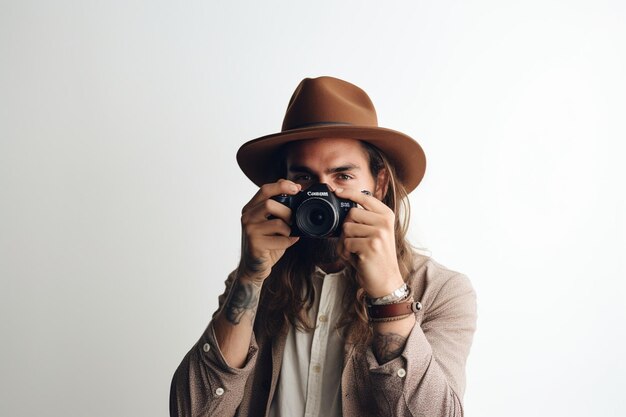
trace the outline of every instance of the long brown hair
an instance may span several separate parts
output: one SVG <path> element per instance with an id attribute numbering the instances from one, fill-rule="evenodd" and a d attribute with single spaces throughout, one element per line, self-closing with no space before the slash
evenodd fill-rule
<path id="1" fill-rule="evenodd" d="M 315 266 L 306 253 L 298 249 L 299 242 L 288 250 L 275 266 L 266 281 L 260 302 L 265 315 L 260 322 L 260 331 L 270 338 L 281 330 L 285 330 L 288 323 L 303 331 L 312 331 L 315 326 L 308 318 L 308 312 L 312 306 L 315 297 L 311 280 Z M 368 158 L 370 171 L 374 179 L 378 180 L 381 170 L 385 170 L 388 178 L 386 191 L 382 201 L 395 212 L 395 239 L 397 259 L 405 283 L 413 271 L 413 252 L 412 247 L 406 238 L 410 217 L 410 205 L 406 190 L 398 178 L 394 168 L 382 152 L 372 145 L 361 142 Z M 347 307 L 340 317 L 337 327 L 346 335 L 351 335 L 349 342 L 362 345 L 368 342 L 372 335 L 366 311 L 365 292 L 358 286 L 355 268 L 348 264 L 346 268 L 347 285 L 343 294 L 343 305 Z"/>

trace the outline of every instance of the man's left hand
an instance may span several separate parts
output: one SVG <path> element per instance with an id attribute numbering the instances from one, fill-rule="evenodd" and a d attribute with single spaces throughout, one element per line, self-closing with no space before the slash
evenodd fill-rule
<path id="1" fill-rule="evenodd" d="M 361 286 L 370 298 L 376 298 L 388 295 L 402 285 L 403 281 L 397 261 L 395 239 L 395 213 L 381 201 L 375 197 L 355 190 L 341 189 L 336 189 L 335 192 L 338 197 L 351 200 L 363 208 L 352 208 L 346 217 L 343 226 L 343 231 L 339 239 L 338 254 L 355 267 L 358 273 L 357 278 Z"/>

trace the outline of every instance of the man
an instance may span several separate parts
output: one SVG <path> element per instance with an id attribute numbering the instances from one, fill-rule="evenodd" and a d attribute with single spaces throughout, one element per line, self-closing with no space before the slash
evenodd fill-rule
<path id="1" fill-rule="evenodd" d="M 242 210 L 242 249 L 240 265 L 228 278 L 219 309 L 198 342 L 185 357 L 173 377 L 170 404 L 171 416 L 462 416 L 462 399 L 465 387 L 465 365 L 475 329 L 476 317 L 475 294 L 468 279 L 413 251 L 406 240 L 408 213 L 408 194 L 419 184 L 425 172 L 425 157 L 420 145 L 404 133 L 378 127 L 373 103 L 363 90 L 347 82 L 329 77 L 302 80 L 290 100 L 281 132 L 248 142 L 240 148 L 237 157 L 241 169 L 261 189 Z M 335 196 L 354 203 L 334 237 L 314 238 L 299 230 L 299 236 L 291 236 L 300 221 L 283 199 L 324 183 Z"/>

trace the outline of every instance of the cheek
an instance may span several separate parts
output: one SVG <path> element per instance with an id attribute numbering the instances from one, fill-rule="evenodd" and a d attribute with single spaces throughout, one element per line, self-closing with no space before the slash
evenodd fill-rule
<path id="1" fill-rule="evenodd" d="M 374 180 L 369 181 L 365 179 L 354 178 L 356 179 L 345 180 L 335 179 L 328 179 L 327 184 L 329 184 L 333 190 L 339 188 L 354 190 L 362 191 L 363 190 L 367 190 L 373 193 L 375 188 Z"/>
<path id="2" fill-rule="evenodd" d="M 362 179 L 358 180 L 358 184 L 357 187 L 361 190 L 366 190 L 372 192 L 370 193 L 374 193 L 376 186 L 375 182 L 372 177 L 368 177 L 366 178 L 360 178 Z"/>

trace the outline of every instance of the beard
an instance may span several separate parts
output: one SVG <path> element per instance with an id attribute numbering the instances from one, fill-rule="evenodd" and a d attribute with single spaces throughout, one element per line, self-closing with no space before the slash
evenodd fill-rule
<path id="1" fill-rule="evenodd" d="M 299 241 L 294 247 L 299 253 L 300 259 L 307 259 L 314 265 L 319 265 L 317 266 L 333 264 L 341 260 L 340 259 L 337 253 L 339 238 L 324 238 L 324 239 L 305 237 L 301 237 Z"/>

